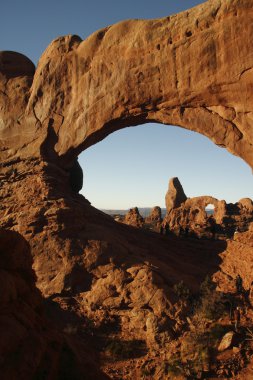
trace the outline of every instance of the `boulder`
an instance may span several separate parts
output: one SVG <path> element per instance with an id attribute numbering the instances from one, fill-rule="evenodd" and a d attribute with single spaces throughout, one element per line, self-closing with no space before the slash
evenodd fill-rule
<path id="1" fill-rule="evenodd" d="M 231 347 L 235 334 L 235 332 L 233 331 L 229 331 L 231 332 L 226 333 L 221 340 L 218 347 L 218 351 L 223 351 Z"/>

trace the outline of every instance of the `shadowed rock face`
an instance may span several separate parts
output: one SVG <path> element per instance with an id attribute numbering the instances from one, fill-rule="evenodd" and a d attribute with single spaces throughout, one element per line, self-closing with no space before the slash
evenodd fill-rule
<path id="1" fill-rule="evenodd" d="M 33 76 L 35 72 L 35 67 L 31 60 L 25 56 L 19 53 L 10 51 L 4 51 L 0 52 L 0 71 L 2 75 L 9 79 L 17 77 L 29 76 Z"/>
<path id="2" fill-rule="evenodd" d="M 77 193 L 81 185 L 81 172 L 73 173 L 77 155 L 83 150 L 119 129 L 153 121 L 180 126 L 203 134 L 219 145 L 242 158 L 253 168 L 252 146 L 253 142 L 252 122 L 253 114 L 252 70 L 253 66 L 252 43 L 252 0 L 213 0 L 183 13 L 157 20 L 135 20 L 125 21 L 96 32 L 83 42 L 78 36 L 64 36 L 53 41 L 42 56 L 35 72 L 29 59 L 17 53 L 3 52 L 0 56 L 0 208 L 1 227 L 18 231 L 30 244 L 38 286 L 45 296 L 59 294 L 78 295 L 82 307 L 92 313 L 95 307 L 108 307 L 116 313 L 124 309 L 129 322 L 124 325 L 124 329 L 139 329 L 140 337 L 143 338 L 146 319 L 155 314 L 156 322 L 165 315 L 171 324 L 175 323 L 171 302 L 173 297 L 172 285 L 182 279 L 195 290 L 208 271 L 217 270 L 217 259 L 213 254 L 223 251 L 224 243 L 216 242 L 200 250 L 201 257 L 181 243 L 164 243 L 157 249 L 160 241 L 124 225 L 118 225 L 108 216 L 93 208 L 86 199 Z M 181 267 L 184 262 L 184 275 Z"/>
<path id="3" fill-rule="evenodd" d="M 0 366 L 2 380 L 14 380 L 18 378 L 22 380 L 66 378 L 80 380 L 85 378 L 108 379 L 97 367 L 97 360 L 86 342 L 77 342 L 75 338 L 63 333 L 58 320 L 57 325 L 47 319 L 42 297 L 35 285 L 35 276 L 31 267 L 32 261 L 28 244 L 17 232 L 0 230 L 0 278 L 1 284 L 0 301 L 1 305 L 0 314 L 0 333 L 1 337 L 0 350 L 1 361 Z M 63 321 L 64 317 L 64 312 L 57 316 Z"/>

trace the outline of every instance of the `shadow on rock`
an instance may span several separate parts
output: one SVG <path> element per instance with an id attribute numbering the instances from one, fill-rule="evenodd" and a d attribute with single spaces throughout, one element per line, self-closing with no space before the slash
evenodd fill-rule
<path id="1" fill-rule="evenodd" d="M 86 345 L 84 341 L 78 342 L 71 336 L 63 333 L 49 322 L 45 315 L 45 308 L 43 304 L 43 299 L 39 291 L 35 286 L 35 275 L 32 269 L 32 261 L 29 245 L 22 236 L 13 231 L 0 230 L 0 276 L 1 284 L 0 301 L 1 305 L 0 318 L 0 371 L 2 380 L 14 380 L 18 378 L 22 380 L 72 379 L 77 380 L 87 378 L 106 379 L 107 377 L 100 372 L 95 363 L 96 357 Z"/>

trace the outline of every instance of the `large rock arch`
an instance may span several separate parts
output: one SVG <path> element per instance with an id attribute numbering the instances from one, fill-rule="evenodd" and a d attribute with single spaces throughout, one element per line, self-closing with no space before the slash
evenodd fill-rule
<path id="1" fill-rule="evenodd" d="M 1 152 L 1 158 L 30 157 L 32 152 L 37 157 L 42 155 L 45 160 L 60 160 L 64 165 L 82 150 L 100 140 L 110 133 L 123 127 L 155 121 L 166 124 L 176 125 L 202 133 L 216 143 L 242 158 L 253 168 L 252 145 L 253 141 L 252 128 L 252 22 L 252 4 L 250 0 L 214 0 L 177 15 L 154 20 L 131 20 L 119 23 L 98 31 L 83 42 L 78 36 L 61 37 L 52 42 L 41 57 L 29 90 L 29 73 L 16 70 L 16 75 L 5 67 L 16 66 L 9 63 L 15 61 L 23 68 L 24 62 L 17 56 L 6 53 L 1 53 L 2 93 L 2 100 L 5 106 L 1 113 L 2 125 L 0 135 L 4 148 Z M 18 95 L 19 102 L 13 105 Z M 18 133 L 19 139 L 12 138 Z M 16 84 L 19 80 L 19 91 Z"/>
<path id="2" fill-rule="evenodd" d="M 170 309 L 171 284 L 183 279 L 194 288 L 203 276 L 217 265 L 217 259 L 213 260 L 202 249 L 200 262 L 195 258 L 194 263 L 181 247 L 184 263 L 190 272 L 181 273 L 181 255 L 175 257 L 164 245 L 157 254 L 157 241 L 130 228 L 116 223 L 109 217 L 91 207 L 88 201 L 77 193 L 82 177 L 80 171 L 74 176 L 75 160 L 80 152 L 118 129 L 151 121 L 178 125 L 201 133 L 241 157 L 253 168 L 252 99 L 252 0 L 213 0 L 181 14 L 157 20 L 132 20 L 120 23 L 96 32 L 85 41 L 76 36 L 63 37 L 53 41 L 41 58 L 36 70 L 28 58 L 13 52 L 0 52 L 0 160 L 1 164 L 0 217 L 1 227 L 16 230 L 30 243 L 39 287 L 45 296 L 59 294 L 64 295 L 77 294 L 84 310 L 94 311 L 93 305 L 117 310 L 123 306 L 134 326 L 144 332 L 145 320 L 153 313 L 157 318 L 165 314 L 167 319 L 174 319 Z M 217 241 L 212 249 L 217 253 L 224 249 L 223 243 Z"/>

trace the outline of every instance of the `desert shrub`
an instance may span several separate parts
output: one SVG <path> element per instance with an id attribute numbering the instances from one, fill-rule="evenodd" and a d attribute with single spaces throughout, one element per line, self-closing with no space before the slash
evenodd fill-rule
<path id="1" fill-rule="evenodd" d="M 180 282 L 174 285 L 173 288 L 173 289 L 175 293 L 179 298 L 183 300 L 187 300 L 189 299 L 191 294 L 190 290 L 187 286 L 183 281 L 180 281 Z"/>
<path id="2" fill-rule="evenodd" d="M 216 286 L 209 275 L 207 275 L 202 283 L 201 282 L 200 289 L 200 294 L 203 298 L 204 297 L 211 294 L 215 291 Z"/>
<path id="3" fill-rule="evenodd" d="M 200 309 L 203 313 L 205 317 L 212 320 L 216 320 L 222 316 L 225 312 L 225 307 L 223 302 L 223 298 L 221 293 L 215 291 L 211 296 L 206 296 L 202 298 Z"/>
<path id="4" fill-rule="evenodd" d="M 181 361 L 180 358 L 176 358 L 178 357 L 174 358 L 174 359 L 167 362 L 164 362 L 163 366 L 164 368 L 164 374 L 166 375 L 173 376 L 177 376 L 183 373 L 183 366 Z"/>
<path id="5" fill-rule="evenodd" d="M 200 287 L 200 295 L 199 300 L 196 307 L 195 314 L 199 314 L 203 316 L 203 318 L 211 319 L 212 320 L 216 320 L 222 316 L 226 311 L 225 302 L 224 298 L 223 293 L 216 291 L 216 286 L 208 275 L 203 282 Z"/>
<path id="6" fill-rule="evenodd" d="M 141 379 L 145 380 L 143 379 L 149 378 L 149 380 L 152 375 L 152 379 L 156 371 L 156 366 L 152 360 L 149 360 L 143 364 L 140 370 L 141 370 Z"/>
<path id="7" fill-rule="evenodd" d="M 144 348 L 144 342 L 139 340 L 134 340 L 128 341 L 124 340 L 112 340 L 106 347 L 105 351 L 111 356 L 115 358 L 121 359 L 125 359 L 133 357 L 138 356 L 139 351 Z"/>
<path id="8" fill-rule="evenodd" d="M 119 341 L 113 341 L 109 343 L 106 348 L 106 352 L 108 352 L 111 356 L 116 357 L 121 357 L 124 351 L 124 347 L 123 344 Z"/>

